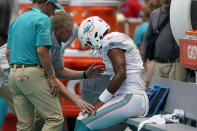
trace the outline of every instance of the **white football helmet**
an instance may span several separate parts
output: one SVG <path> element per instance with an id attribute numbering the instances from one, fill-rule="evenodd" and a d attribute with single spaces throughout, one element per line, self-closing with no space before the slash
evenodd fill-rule
<path id="1" fill-rule="evenodd" d="M 84 48 L 89 45 L 93 48 L 92 49 L 98 50 L 97 51 L 100 55 L 101 53 L 101 45 L 100 41 L 103 39 L 104 35 L 108 33 L 110 29 L 110 27 L 104 20 L 97 16 L 94 16 L 90 17 L 84 20 L 79 27 L 78 34 L 78 39 L 80 40 L 82 47 L 83 48 Z"/>

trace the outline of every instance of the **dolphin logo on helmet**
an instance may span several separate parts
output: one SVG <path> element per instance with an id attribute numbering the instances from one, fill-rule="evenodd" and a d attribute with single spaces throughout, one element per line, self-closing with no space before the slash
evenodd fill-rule
<path id="1" fill-rule="evenodd" d="M 87 33 L 85 32 L 89 32 L 93 31 L 94 27 L 93 23 L 93 19 L 92 21 L 88 21 L 86 25 L 85 26 L 83 34 Z"/>

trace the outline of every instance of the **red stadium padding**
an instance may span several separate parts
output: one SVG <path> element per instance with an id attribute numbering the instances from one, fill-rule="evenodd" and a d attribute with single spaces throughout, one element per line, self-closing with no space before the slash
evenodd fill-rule
<path id="1" fill-rule="evenodd" d="M 28 9 L 33 5 L 31 4 L 19 4 L 19 11 L 23 11 L 19 13 L 23 13 L 27 11 L 28 11 Z"/>
<path id="2" fill-rule="evenodd" d="M 97 64 L 95 65 L 104 65 L 101 58 L 89 57 L 64 57 L 64 66 L 70 69 L 82 71 L 87 70 L 89 66 L 95 63 Z"/>
<path id="3" fill-rule="evenodd" d="M 62 107 L 62 111 L 64 116 L 71 117 L 77 117 L 80 111 L 75 105 L 61 97 Z"/>
<path id="4" fill-rule="evenodd" d="M 12 113 L 8 113 L 7 115 L 6 113 L 6 119 L 5 117 L 4 123 L 2 127 L 2 131 L 16 131 L 16 125 L 18 121 L 17 122 L 17 118 L 16 115 Z"/>
<path id="5" fill-rule="evenodd" d="M 192 70 L 197 70 L 197 40 L 187 39 L 183 39 L 185 38 L 181 39 L 180 40 L 180 64 L 185 68 L 194 69 Z"/>
<path id="6" fill-rule="evenodd" d="M 81 111 L 73 104 L 65 99 L 61 97 L 60 96 L 61 100 L 62 110 L 64 116 L 69 117 L 77 117 L 79 112 Z M 80 90 L 80 86 L 78 81 L 76 84 L 75 83 L 73 88 L 74 88 L 75 95 L 79 95 L 79 96 L 81 95 Z M 71 82 L 68 80 L 62 80 L 62 82 L 65 86 L 67 89 L 68 82 Z"/>

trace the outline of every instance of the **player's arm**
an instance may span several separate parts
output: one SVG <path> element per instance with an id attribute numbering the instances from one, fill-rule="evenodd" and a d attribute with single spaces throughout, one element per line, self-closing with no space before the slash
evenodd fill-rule
<path id="1" fill-rule="evenodd" d="M 108 54 L 108 56 L 112 63 L 113 69 L 115 73 L 114 77 L 112 79 L 109 84 L 108 88 L 100 95 L 98 100 L 93 104 L 96 108 L 97 110 L 100 107 L 106 102 L 111 99 L 111 98 L 114 94 L 120 87 L 122 83 L 123 83 L 126 78 L 126 63 L 124 51 L 125 53 L 125 51 L 121 49 L 117 48 L 112 48 L 114 49 L 109 50 L 107 56 Z"/>
<path id="2" fill-rule="evenodd" d="M 126 63 L 124 51 L 125 53 L 125 51 L 119 48 L 116 48 L 109 50 L 107 56 L 108 54 L 108 56 L 112 63 L 113 69 L 115 74 L 112 80 L 111 80 L 107 89 L 111 94 L 113 94 L 119 89 L 121 85 L 124 81 L 126 78 Z"/>

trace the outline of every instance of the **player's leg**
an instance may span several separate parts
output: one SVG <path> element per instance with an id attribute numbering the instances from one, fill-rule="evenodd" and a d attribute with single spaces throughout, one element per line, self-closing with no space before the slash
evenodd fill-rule
<path id="1" fill-rule="evenodd" d="M 79 120 L 91 130 L 98 129 L 106 128 L 123 121 L 127 118 L 130 117 L 136 117 L 144 115 L 146 107 L 146 102 L 144 95 L 133 94 L 129 94 L 127 95 L 121 96 L 117 96 L 105 104 L 100 108 L 98 110 L 96 114 L 97 115 L 83 116 L 80 112 L 80 114 L 77 119 Z M 80 131 L 76 129 L 78 128 L 74 128 L 77 130 L 75 131 Z"/>

